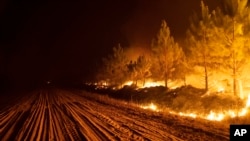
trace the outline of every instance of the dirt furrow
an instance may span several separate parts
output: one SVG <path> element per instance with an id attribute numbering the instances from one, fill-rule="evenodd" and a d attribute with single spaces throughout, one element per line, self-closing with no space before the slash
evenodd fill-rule
<path id="1" fill-rule="evenodd" d="M 104 141 L 131 140 L 140 141 L 155 140 L 159 141 L 164 140 L 172 140 L 176 141 L 189 140 L 228 140 L 227 133 L 228 129 L 223 130 L 221 127 L 213 129 L 214 126 L 201 125 L 195 126 L 190 120 L 176 116 L 163 116 L 162 114 L 140 109 L 139 107 L 134 106 L 124 103 L 95 95 L 91 93 L 76 91 L 71 91 L 56 89 L 49 90 L 34 91 L 31 95 L 22 97 L 15 105 L 4 107 L 10 107 L 0 111 L 0 140 L 30 140 L 53 141 L 81 140 L 96 141 L 102 140 Z"/>

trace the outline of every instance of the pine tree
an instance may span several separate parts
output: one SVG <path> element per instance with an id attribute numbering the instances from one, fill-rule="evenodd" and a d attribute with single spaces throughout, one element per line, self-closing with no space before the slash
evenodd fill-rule
<path id="1" fill-rule="evenodd" d="M 174 75 L 173 75 L 177 65 L 179 65 L 183 54 L 184 54 L 182 50 L 179 46 L 174 40 L 174 39 L 170 34 L 170 30 L 168 26 L 167 25 L 166 21 L 162 21 L 161 27 L 159 32 L 155 40 L 153 40 L 152 45 L 153 58 L 155 58 L 153 68 L 154 74 L 157 74 L 159 78 L 164 80 L 165 82 L 165 87 L 168 88 L 168 81 L 173 78 Z"/>
<path id="2" fill-rule="evenodd" d="M 224 4 L 225 6 L 223 10 L 224 14 L 219 18 L 223 19 L 223 20 L 222 24 L 217 24 L 221 28 L 219 33 L 217 34 L 223 35 L 219 41 L 221 41 L 221 43 L 224 47 L 225 56 L 224 58 L 228 61 L 225 61 L 225 65 L 227 69 L 229 69 L 232 75 L 233 79 L 233 92 L 235 96 L 238 96 L 237 83 L 241 74 L 241 70 L 242 68 L 246 63 L 246 58 L 249 57 L 249 48 L 250 50 L 249 41 L 249 10 L 247 6 L 248 0 L 224 0 Z"/>
<path id="3" fill-rule="evenodd" d="M 214 34 L 214 25 L 211 14 L 208 7 L 201 0 L 201 14 L 199 15 L 195 15 L 191 20 L 191 22 L 190 27 L 187 33 L 188 41 L 190 46 L 191 54 L 192 54 L 190 58 L 191 61 L 193 65 L 199 66 L 203 68 L 204 70 L 204 74 L 205 88 L 206 92 L 208 90 L 209 80 L 209 69 L 213 68 L 217 63 L 218 65 L 218 60 L 215 59 L 219 57 L 217 52 L 218 46 L 217 46 L 213 44 L 215 32 Z"/>
<path id="4" fill-rule="evenodd" d="M 133 83 L 136 87 L 138 81 L 142 81 L 142 85 L 144 86 L 146 79 L 147 78 L 152 75 L 150 70 L 151 66 L 151 61 L 143 55 L 140 55 L 137 59 L 136 61 L 132 61 L 132 59 L 128 65 L 127 64 L 128 69 L 128 73 L 130 77 L 131 80 L 133 80 Z"/>
<path id="5" fill-rule="evenodd" d="M 118 46 L 113 48 L 113 54 L 108 56 L 108 57 L 103 59 L 104 67 L 103 73 L 103 77 L 112 85 L 116 85 L 120 86 L 123 82 L 125 82 L 128 76 L 127 75 L 128 69 L 127 71 L 128 58 L 125 53 L 123 48 L 122 48 L 119 43 Z"/>

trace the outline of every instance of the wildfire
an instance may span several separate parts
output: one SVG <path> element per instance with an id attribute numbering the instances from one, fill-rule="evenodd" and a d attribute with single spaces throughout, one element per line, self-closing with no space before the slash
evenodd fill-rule
<path id="1" fill-rule="evenodd" d="M 234 109 L 218 111 L 219 110 L 212 110 L 207 114 L 201 114 L 194 111 L 188 112 L 182 111 L 184 112 L 180 112 L 168 111 L 172 114 L 175 114 L 180 116 L 184 116 L 194 118 L 201 118 L 209 120 L 217 121 L 221 121 L 228 117 L 232 118 L 245 116 L 249 112 L 250 104 L 250 93 L 247 95 L 243 95 L 247 93 L 244 93 L 242 89 L 240 92 L 241 99 L 242 98 L 246 98 L 245 105 L 245 106 L 240 109 Z M 164 86 L 164 81 L 154 81 L 150 79 L 148 79 L 145 83 L 139 82 L 137 83 L 137 87 L 139 88 L 143 88 L 160 86 Z M 225 92 L 226 89 L 223 84 L 216 82 L 213 87 L 214 88 L 213 91 L 221 93 Z M 140 107 L 144 109 L 149 109 L 153 111 L 159 111 L 160 109 L 155 104 L 152 103 L 140 106 Z M 179 87 L 177 86 L 181 85 L 175 82 L 171 82 L 170 84 L 169 82 L 169 87 L 172 88 Z M 134 82 L 132 81 L 128 81 L 124 83 L 123 86 L 130 86 L 134 84 Z"/>
<path id="2" fill-rule="evenodd" d="M 209 120 L 217 121 L 221 121 L 225 119 L 227 117 L 234 118 L 238 116 L 241 117 L 245 116 L 249 112 L 250 104 L 250 94 L 248 94 L 248 97 L 247 97 L 245 106 L 242 108 L 237 110 L 237 109 L 228 110 L 219 112 L 210 111 L 208 115 L 202 115 L 194 113 L 188 113 L 190 112 L 185 113 L 181 112 L 177 115 L 190 117 L 194 118 L 198 117 L 203 118 Z M 223 92 L 225 89 L 222 87 L 218 87 L 218 92 Z M 170 112 L 173 113 L 175 112 Z"/>
<path id="3" fill-rule="evenodd" d="M 147 88 L 151 87 L 164 86 L 165 84 L 165 82 L 163 81 L 154 81 L 150 79 L 149 79 L 144 82 L 146 83 L 144 83 L 140 81 L 137 82 L 136 85 L 138 88 Z M 174 89 L 180 86 L 182 86 L 182 83 L 181 83 L 177 81 L 170 81 L 168 85 L 170 87 L 168 88 Z M 122 88 L 124 86 L 130 86 L 135 83 L 136 82 L 134 82 L 130 80 L 122 84 Z"/>
<path id="4" fill-rule="evenodd" d="M 144 84 L 141 82 L 137 82 L 137 87 L 140 88 L 157 87 L 155 86 L 164 86 L 164 81 L 155 81 L 147 80 Z M 131 81 L 126 81 L 126 82 L 121 85 L 123 86 L 132 86 L 130 85 L 134 84 L 134 82 L 130 80 Z"/>
<path id="5" fill-rule="evenodd" d="M 158 111 L 157 108 L 158 110 L 157 106 L 152 103 L 150 103 L 150 104 L 145 106 L 141 106 L 141 108 L 145 109 L 149 109 L 154 111 Z"/>
<path id="6" fill-rule="evenodd" d="M 130 86 L 133 84 L 133 81 L 128 81 L 124 83 L 123 86 L 127 86 L 125 85 Z"/>
<path id="7" fill-rule="evenodd" d="M 231 110 L 219 112 L 217 112 L 209 111 L 211 112 L 207 115 L 200 115 L 198 116 L 197 114 L 193 113 L 183 113 L 181 112 L 177 114 L 181 116 L 186 116 L 194 118 L 198 117 L 203 118 L 209 120 L 218 121 L 222 121 L 225 117 L 229 117 L 233 118 L 237 116 L 241 117 L 246 115 L 248 112 L 249 107 L 250 109 L 250 95 L 249 95 L 247 100 L 246 103 L 245 107 L 240 110 L 238 110 L 238 112 L 235 110 Z"/>
<path id="8" fill-rule="evenodd" d="M 206 119 L 211 120 L 220 121 L 224 119 L 225 115 L 222 113 L 216 113 L 212 111 L 210 111 L 210 113 L 206 118 Z"/>
<path id="9" fill-rule="evenodd" d="M 143 88 L 148 87 L 153 87 L 160 86 L 164 86 L 164 82 L 161 81 L 157 82 L 147 81 L 149 82 L 146 82 L 144 86 L 143 87 Z"/>
<path id="10" fill-rule="evenodd" d="M 243 109 L 238 110 L 238 112 L 235 110 L 230 110 L 218 113 L 211 111 L 210 111 L 209 115 L 205 116 L 201 116 L 201 118 L 204 118 L 210 120 L 220 121 L 224 119 L 225 117 L 229 117 L 233 118 L 237 116 L 241 117 L 246 115 L 247 114 L 250 107 L 250 95 L 248 95 L 248 98 L 247 98 L 245 107 L 241 108 Z M 180 114 L 181 116 L 186 115 L 190 115 L 188 114 Z M 191 115 L 190 117 L 192 117 Z"/>
<path id="11" fill-rule="evenodd" d="M 207 114 L 199 114 L 195 112 L 181 112 L 177 113 L 172 111 L 170 111 L 171 114 L 175 114 L 180 116 L 184 116 L 194 118 L 201 118 L 214 121 L 221 121 L 225 119 L 227 117 L 234 118 L 238 116 L 239 117 L 245 116 L 247 114 L 250 107 L 250 94 L 249 94 L 246 100 L 246 104 L 245 105 L 242 109 L 237 109 L 239 110 L 234 109 L 222 111 L 211 111 Z M 155 82 L 151 80 L 147 80 L 144 84 L 144 85 L 140 83 L 137 83 L 137 87 L 140 88 L 153 87 L 160 86 L 164 86 L 164 81 L 157 81 Z M 144 109 L 149 109 L 153 111 L 159 111 L 159 109 L 155 104 L 151 103 L 150 104 L 141 106 L 140 107 Z M 217 83 L 215 86 L 215 91 L 220 92 L 218 93 L 225 92 L 225 88 Z M 124 85 L 129 85 L 129 86 L 133 84 L 133 81 L 128 81 L 123 84 Z M 177 84 L 172 82 L 171 84 L 170 82 L 171 88 L 174 88 L 179 85 Z M 245 97 L 240 97 L 243 98 Z M 242 91 L 241 93 L 243 93 Z"/>
<path id="12" fill-rule="evenodd" d="M 197 117 L 197 114 L 193 113 L 184 113 L 180 112 L 179 115 L 181 116 L 185 116 L 195 118 Z"/>
<path id="13" fill-rule="evenodd" d="M 197 114 L 194 112 L 181 112 L 177 113 L 173 111 L 169 111 L 169 113 L 181 116 L 189 117 L 193 118 L 197 118 L 197 117 L 209 120 L 216 121 L 221 121 L 225 119 L 226 117 L 235 118 L 237 116 L 241 117 L 246 115 L 247 114 L 250 107 L 250 96 L 249 94 L 247 101 L 246 99 L 246 103 L 245 107 L 237 111 L 238 110 L 231 110 L 218 112 L 210 111 L 210 113 L 206 115 L 205 114 L 201 115 L 202 114 Z M 154 111 L 159 111 L 159 107 L 158 109 L 157 106 L 152 103 L 149 104 L 145 106 L 140 106 L 141 108 L 146 109 L 150 109 Z"/>

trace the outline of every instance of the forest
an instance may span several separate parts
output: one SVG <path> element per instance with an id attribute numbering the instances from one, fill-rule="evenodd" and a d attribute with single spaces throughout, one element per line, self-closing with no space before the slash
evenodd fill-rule
<path id="1" fill-rule="evenodd" d="M 167 89 L 175 88 L 182 86 L 191 85 L 199 87 L 207 91 L 223 91 L 242 98 L 246 97 L 248 95 L 242 93 L 243 89 L 247 91 L 248 86 L 247 84 L 248 80 L 247 75 L 249 67 L 248 60 L 250 56 L 250 46 L 249 42 L 250 36 L 250 12 L 248 6 L 248 0 L 224 0 L 223 3 L 224 7 L 218 7 L 215 9 L 210 9 L 202 0 L 200 3 L 200 10 L 190 16 L 190 20 L 189 27 L 186 32 L 186 38 L 182 43 L 178 43 L 171 34 L 171 30 L 166 21 L 163 19 L 158 32 L 152 40 L 149 54 L 141 54 L 137 56 L 137 59 L 132 59 L 126 52 L 126 48 L 119 44 L 113 48 L 113 53 L 103 58 L 102 66 L 96 77 L 97 82 L 103 85 L 116 88 L 120 88 L 126 85 L 132 85 L 136 87 L 146 87 L 147 82 L 155 83 L 160 82 Z"/>

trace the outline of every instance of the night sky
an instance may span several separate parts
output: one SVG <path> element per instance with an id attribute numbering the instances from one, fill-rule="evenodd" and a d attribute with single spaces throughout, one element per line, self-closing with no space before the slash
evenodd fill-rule
<path id="1" fill-rule="evenodd" d="M 84 0 L 74 1 L 64 0 L 56 1 L 14 0 L 2 0 L 0 3 L 0 79 L 2 88 L 6 84 L 14 85 L 31 84 L 47 80 L 79 81 L 91 79 L 101 63 L 101 59 L 111 53 L 113 47 L 119 43 L 123 46 L 133 48 L 139 47 L 142 48 L 149 48 L 153 37 L 155 37 L 160 27 L 160 23 L 164 18 L 167 22 L 176 41 L 184 38 L 186 30 L 188 26 L 188 20 L 192 13 L 199 10 L 200 0 L 159 0 L 155 1 L 151 0 L 110 0 L 102 1 Z M 219 2 L 216 0 L 204 1 L 213 8 Z"/>

